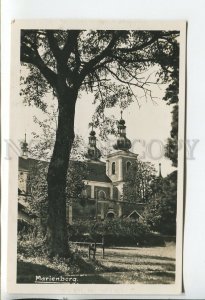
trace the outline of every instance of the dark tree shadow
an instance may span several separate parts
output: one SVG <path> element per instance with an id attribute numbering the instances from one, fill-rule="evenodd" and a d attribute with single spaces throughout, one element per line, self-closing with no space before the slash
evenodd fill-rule
<path id="1" fill-rule="evenodd" d="M 152 275 L 162 277 L 166 277 L 173 278 L 174 279 L 175 277 L 175 273 L 170 273 L 163 271 L 154 271 L 153 273 L 152 271 Z"/>
<path id="2" fill-rule="evenodd" d="M 61 272 L 56 271 L 56 270 L 42 265 L 30 263 L 31 262 L 17 262 L 17 283 L 34 283 L 35 281 L 35 276 L 59 276 L 64 274 Z"/>
<path id="3" fill-rule="evenodd" d="M 91 275 L 84 276 L 79 279 L 79 283 L 84 284 L 110 284 L 114 283 L 112 281 L 97 274 Z"/>

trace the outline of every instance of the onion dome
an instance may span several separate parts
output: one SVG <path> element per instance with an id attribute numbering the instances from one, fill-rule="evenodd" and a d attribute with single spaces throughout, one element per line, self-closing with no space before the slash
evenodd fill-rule
<path id="1" fill-rule="evenodd" d="M 122 110 L 121 113 L 121 118 L 118 122 L 118 135 L 116 143 L 113 146 L 113 148 L 116 150 L 120 150 L 127 151 L 132 147 L 131 142 L 126 136 L 126 130 L 125 121 L 122 117 Z"/>
<path id="2" fill-rule="evenodd" d="M 96 143 L 96 133 L 93 129 L 93 123 L 92 125 L 92 129 L 90 133 L 89 140 L 89 144 L 87 154 L 86 153 L 85 157 L 91 160 L 95 160 L 97 161 L 101 157 L 101 153 L 99 149 L 97 148 Z"/>

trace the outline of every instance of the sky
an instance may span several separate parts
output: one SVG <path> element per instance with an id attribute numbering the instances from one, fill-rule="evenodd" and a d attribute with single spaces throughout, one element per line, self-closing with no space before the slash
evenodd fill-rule
<path id="1" fill-rule="evenodd" d="M 141 98 L 140 95 L 141 91 L 137 90 L 135 92 L 140 98 L 140 108 L 136 101 L 130 104 L 130 106 L 123 111 L 123 117 L 126 122 L 127 137 L 131 140 L 132 144 L 130 151 L 139 154 L 138 158 L 144 161 L 153 162 L 158 173 L 159 162 L 162 166 L 162 175 L 165 176 L 174 170 L 174 168 L 170 160 L 164 157 L 163 148 L 165 146 L 167 138 L 170 136 L 171 124 L 171 114 L 172 106 L 168 105 L 162 99 L 165 91 L 166 85 L 162 85 L 159 87 L 154 84 L 151 88 L 154 96 L 156 96 L 154 103 L 151 99 Z M 37 116 L 41 120 L 45 119 L 44 113 L 39 109 L 33 106 L 28 106 L 24 104 L 21 96 L 19 96 L 17 100 L 15 109 L 18 122 L 16 124 L 16 139 L 15 143 L 19 145 L 19 141 L 23 139 L 26 132 L 27 136 L 27 140 L 29 144 L 33 139 L 32 132 L 35 132 L 41 135 L 41 129 L 33 120 L 33 116 Z M 93 95 L 83 92 L 81 96 L 77 101 L 76 105 L 75 126 L 75 133 L 82 136 L 87 144 L 90 130 L 88 125 L 92 120 L 92 116 L 95 110 L 95 106 L 93 103 Z M 106 142 L 100 140 L 98 131 L 96 128 L 96 135 L 98 139 L 98 147 L 106 146 L 108 142 L 110 148 L 117 138 L 113 136 L 109 136 Z M 120 108 L 118 107 L 106 109 L 105 116 L 113 116 L 117 119 L 120 119 Z M 48 102 L 50 99 L 48 95 Z"/>

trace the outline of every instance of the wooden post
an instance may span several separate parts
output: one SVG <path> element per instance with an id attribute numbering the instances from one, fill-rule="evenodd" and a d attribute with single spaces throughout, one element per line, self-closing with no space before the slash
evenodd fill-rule
<path id="1" fill-rule="evenodd" d="M 90 260 L 91 252 L 92 250 L 93 253 L 93 259 L 95 259 L 96 249 L 96 243 L 93 244 L 92 242 L 91 244 L 89 244 L 88 248 L 89 254 L 89 258 Z"/>
<path id="2" fill-rule="evenodd" d="M 88 245 L 88 254 L 90 260 L 90 245 Z"/>
<path id="3" fill-rule="evenodd" d="M 102 238 L 102 257 L 104 260 L 104 235 Z"/>
<path id="4" fill-rule="evenodd" d="M 93 256 L 94 261 L 95 260 L 96 248 L 96 242 L 94 245 Z"/>

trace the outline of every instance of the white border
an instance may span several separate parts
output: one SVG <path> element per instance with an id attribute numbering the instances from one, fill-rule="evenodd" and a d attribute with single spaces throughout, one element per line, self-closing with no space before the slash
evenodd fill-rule
<path id="1" fill-rule="evenodd" d="M 205 206 L 204 196 L 205 192 L 205 187 L 204 183 L 205 179 L 204 167 L 205 163 L 205 145 L 203 124 L 204 120 L 205 101 L 204 100 L 204 76 L 205 62 L 204 58 L 205 48 L 205 40 L 202 35 L 205 25 L 204 11 L 205 9 L 205 0 L 191 0 L 134 0 L 106 0 L 100 2 L 93 0 L 81 1 L 57 0 L 59 1 L 46 0 L 42 1 L 34 0 L 10 0 L 2 0 L 2 53 L 3 57 L 2 62 L 2 132 L 2 196 L 7 199 L 8 164 L 4 159 L 6 150 L 4 140 L 8 138 L 8 125 L 9 75 L 10 43 L 10 21 L 15 18 L 65 18 L 82 19 L 86 18 L 117 19 L 183 19 L 188 21 L 188 64 L 187 97 L 188 101 L 187 116 L 187 137 L 190 139 L 199 139 L 200 141 L 195 152 L 195 160 L 188 161 L 187 166 L 187 191 L 184 247 L 184 274 L 185 294 L 181 296 L 166 296 L 166 298 L 189 299 L 204 299 L 205 295 L 205 287 L 204 283 L 205 273 L 205 261 L 204 257 L 205 249 L 205 241 L 204 236 L 205 220 L 204 216 Z M 3 228 L 2 235 L 2 290 L 3 292 L 2 299 L 8 299 L 5 293 L 6 271 L 6 246 L 7 204 L 5 199 L 2 203 L 2 224 Z M 150 298 L 149 296 L 138 296 L 141 298 Z M 152 298 L 162 298 L 159 296 L 152 296 Z"/>
<path id="2" fill-rule="evenodd" d="M 53 285 L 49 284 L 16 284 L 17 240 L 17 201 L 18 197 L 17 193 L 18 187 L 18 157 L 12 152 L 9 169 L 9 225 L 8 227 L 10 239 L 8 241 L 8 289 L 9 293 L 46 293 L 51 292 L 54 294 L 64 293 L 75 294 L 95 294 L 97 290 L 97 294 L 115 294 L 119 292 L 122 294 L 163 294 L 167 293 L 174 294 L 181 292 L 182 278 L 182 239 L 183 217 L 183 186 L 184 153 L 183 148 L 178 154 L 178 180 L 177 203 L 177 231 L 176 254 L 176 276 L 174 284 L 110 284 L 106 285 L 102 284 L 80 284 L 75 285 L 57 284 Z M 12 23 L 12 35 L 11 47 L 12 51 L 11 62 L 11 81 L 10 134 L 11 141 L 15 139 L 15 122 L 17 122 L 15 110 L 16 99 L 19 94 L 19 90 L 20 50 L 20 29 L 28 29 L 45 28 L 54 29 L 110 29 L 155 30 L 180 30 L 179 40 L 180 44 L 179 91 L 179 139 L 184 140 L 184 124 L 185 102 L 185 65 L 186 23 L 177 21 L 173 22 L 161 21 L 150 22 L 136 21 L 129 22 L 123 21 L 69 21 L 63 20 L 46 22 L 45 20 L 19 21 L 14 20 Z"/>

